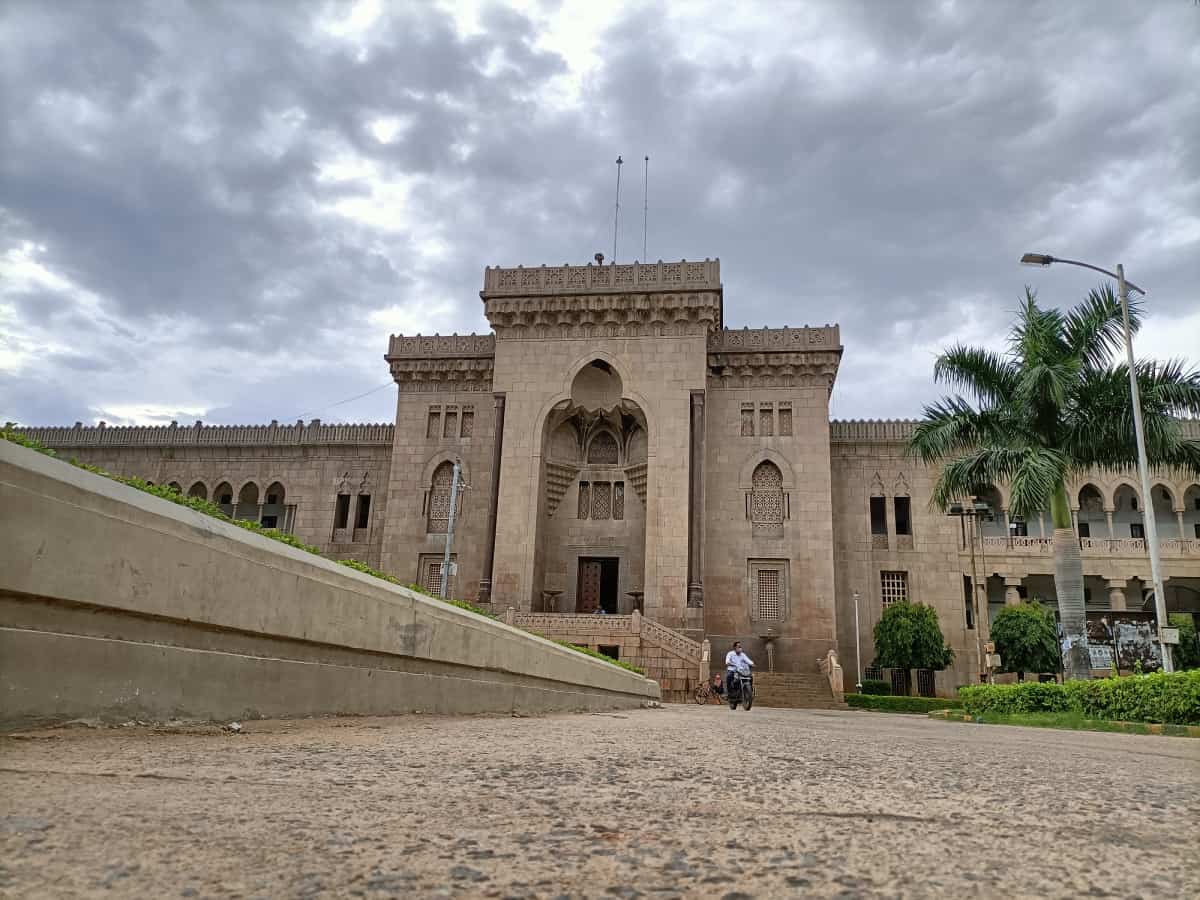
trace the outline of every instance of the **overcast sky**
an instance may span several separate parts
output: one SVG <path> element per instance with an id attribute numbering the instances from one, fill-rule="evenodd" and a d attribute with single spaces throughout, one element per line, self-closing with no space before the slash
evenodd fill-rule
<path id="1" fill-rule="evenodd" d="M 395 388 L 333 406 L 390 381 L 383 358 L 389 333 L 487 331 L 478 294 L 485 265 L 586 263 L 597 250 L 611 255 L 615 156 L 625 157 L 619 260 L 641 256 L 642 156 L 650 158 L 649 258 L 721 258 L 728 327 L 840 322 L 845 353 L 832 404 L 836 417 L 911 417 L 939 392 L 930 380 L 935 351 L 956 339 L 998 346 L 1026 282 L 1049 304 L 1071 305 L 1098 282 L 1084 269 L 1018 267 L 1026 249 L 1125 267 L 1151 295 L 1139 355 L 1200 357 L 1200 6 L 1193 0 L 1121 2 L 867 2 L 677 3 L 529 2 L 507 7 L 476 3 L 121 2 L 0 2 L 0 418 L 30 424 L 290 421 L 391 421 Z"/>

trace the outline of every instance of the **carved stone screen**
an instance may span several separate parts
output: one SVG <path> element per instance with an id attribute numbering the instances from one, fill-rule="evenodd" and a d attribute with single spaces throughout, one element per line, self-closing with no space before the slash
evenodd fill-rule
<path id="1" fill-rule="evenodd" d="M 453 476 L 453 465 L 449 462 L 443 462 L 435 471 L 432 480 L 429 497 L 428 522 L 427 533 L 445 533 L 448 529 L 450 506 L 450 498 Z"/>
<path id="2" fill-rule="evenodd" d="M 780 571 L 776 569 L 764 569 L 757 570 L 757 594 L 758 616 L 759 620 L 776 621 L 782 619 L 782 605 Z"/>
<path id="3" fill-rule="evenodd" d="M 764 461 L 755 468 L 752 477 L 751 508 L 751 520 L 753 525 L 768 527 L 783 525 L 783 504 L 782 475 L 778 467 L 768 461 Z"/>
<path id="4" fill-rule="evenodd" d="M 616 441 L 611 433 L 603 431 L 594 438 L 589 446 L 587 460 L 588 464 L 615 465 L 618 461 L 618 449 Z"/>

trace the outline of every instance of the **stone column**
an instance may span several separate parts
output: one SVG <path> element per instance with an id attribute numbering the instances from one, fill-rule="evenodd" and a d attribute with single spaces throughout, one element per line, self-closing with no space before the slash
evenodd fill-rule
<path id="1" fill-rule="evenodd" d="M 689 515 L 688 572 L 688 590 L 687 605 L 690 610 L 703 608 L 704 477 L 705 393 L 698 390 L 691 393 L 690 422 Z M 689 626 L 698 628 L 702 623 L 688 621 Z"/>
<path id="2" fill-rule="evenodd" d="M 1113 519 L 1114 513 L 1114 509 L 1104 509 L 1107 525 L 1108 535 L 1109 541 L 1115 538 L 1114 530 L 1114 524 Z"/>
<path id="3" fill-rule="evenodd" d="M 1181 509 L 1175 511 L 1178 525 L 1179 537 L 1182 541 L 1187 539 L 1184 518 L 1184 511 Z"/>
<path id="4" fill-rule="evenodd" d="M 1022 583 L 1022 577 L 1010 577 L 1006 576 L 1004 579 L 1005 593 L 1005 601 L 1006 605 L 1015 605 L 1021 603 L 1021 598 L 1018 590 Z"/>
<path id="5" fill-rule="evenodd" d="M 1002 515 L 1004 526 L 1007 546 L 1011 549 L 1013 545 L 1013 531 L 1011 527 L 1009 512 L 1008 508 L 1002 508 Z"/>
<path id="6" fill-rule="evenodd" d="M 1123 611 L 1127 609 L 1125 591 L 1127 584 L 1127 579 L 1107 579 L 1106 584 L 1109 594 L 1110 609 L 1114 611 Z"/>
<path id="7" fill-rule="evenodd" d="M 489 603 L 491 599 L 492 582 L 497 526 L 497 516 L 504 430 L 505 396 L 504 392 L 494 394 L 495 422 L 487 527 L 484 545 L 484 560 L 478 595 L 479 603 Z"/>

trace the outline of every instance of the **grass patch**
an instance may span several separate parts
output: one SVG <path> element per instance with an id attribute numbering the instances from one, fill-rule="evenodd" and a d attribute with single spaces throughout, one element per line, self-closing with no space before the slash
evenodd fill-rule
<path id="1" fill-rule="evenodd" d="M 949 709 L 961 709 L 962 703 L 955 699 L 848 693 L 844 696 L 845 701 L 852 708 L 901 713 L 927 713 L 934 710 Z"/>
<path id="2" fill-rule="evenodd" d="M 210 501 L 188 496 L 169 486 L 152 484 L 140 478 L 116 475 L 96 466 L 72 458 L 64 460 L 52 449 L 9 429 L 0 429 L 0 438 L 51 457 L 57 458 L 76 467 L 196 511 L 303 551 L 325 558 L 317 547 L 307 544 L 290 534 L 264 527 L 257 522 L 232 518 Z M 414 584 L 405 585 L 399 579 L 376 570 L 364 563 L 350 558 L 331 561 L 390 583 L 403 586 L 426 597 L 493 620 L 499 618 L 492 611 L 463 600 L 443 599 Z M 645 671 L 636 666 L 566 642 L 556 641 L 564 646 L 643 676 Z"/>
<path id="3" fill-rule="evenodd" d="M 983 713 L 972 715 L 958 711 L 961 715 L 931 713 L 932 717 L 943 718 L 949 721 L 960 721 L 994 725 L 1010 725 L 1030 727 L 1114 733 L 1153 734 L 1173 736 L 1200 737 L 1200 727 L 1183 725 L 1137 722 L 1113 721 L 1090 718 L 1077 711 L 1016 713 L 1007 714 L 995 713 Z"/>

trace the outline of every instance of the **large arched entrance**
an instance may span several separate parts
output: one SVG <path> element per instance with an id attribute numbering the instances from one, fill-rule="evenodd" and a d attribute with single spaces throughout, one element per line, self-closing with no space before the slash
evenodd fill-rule
<path id="1" fill-rule="evenodd" d="M 573 381 L 570 399 L 555 405 L 545 420 L 542 437 L 542 470 L 535 577 L 534 609 L 557 612 L 628 613 L 640 608 L 645 569 L 647 430 L 646 416 L 636 402 L 623 398 L 621 377 L 609 363 L 596 359 L 582 368 Z"/>

